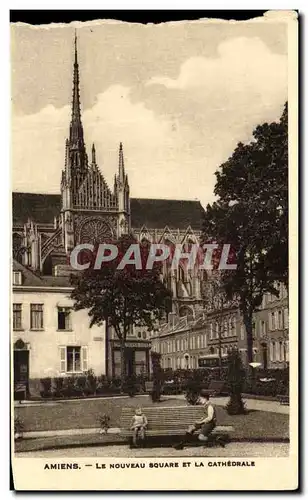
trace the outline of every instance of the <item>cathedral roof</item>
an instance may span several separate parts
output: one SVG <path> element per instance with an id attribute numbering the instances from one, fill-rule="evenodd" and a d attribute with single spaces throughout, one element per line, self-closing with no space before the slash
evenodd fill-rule
<path id="1" fill-rule="evenodd" d="M 58 216 L 60 212 L 61 202 L 61 195 L 55 194 L 45 194 L 27 193 L 13 192 L 13 205 L 12 209 L 13 213 L 13 226 L 22 225 L 28 221 L 28 219 L 32 219 L 35 223 L 48 224 L 53 224 L 54 220 L 54 217 Z"/>
<path id="2" fill-rule="evenodd" d="M 161 229 L 167 226 L 171 229 L 185 229 L 189 226 L 197 230 L 201 229 L 202 218 L 204 210 L 200 202 L 193 200 L 176 200 L 156 199 L 130 198 L 131 212 L 131 224 L 132 228 L 140 228 L 145 225 L 148 229 Z M 23 225 L 30 217 L 35 223 L 46 224 L 53 224 L 54 218 L 58 216 L 60 212 L 61 202 L 61 196 L 56 194 L 42 194 L 13 192 L 13 226 Z"/>
<path id="3" fill-rule="evenodd" d="M 179 200 L 153 199 L 131 198 L 131 226 L 134 228 L 141 228 L 144 224 L 148 229 L 159 228 L 164 228 L 167 226 L 171 229 L 180 229 L 185 230 L 189 226 L 197 230 L 201 229 L 201 227 L 204 210 L 200 202 L 193 200 Z"/>

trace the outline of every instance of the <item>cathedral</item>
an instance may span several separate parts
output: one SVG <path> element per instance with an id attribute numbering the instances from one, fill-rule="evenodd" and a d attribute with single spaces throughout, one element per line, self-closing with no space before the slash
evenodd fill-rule
<path id="1" fill-rule="evenodd" d="M 122 143 L 118 146 L 118 164 L 115 168 L 114 184 L 111 188 L 105 181 L 93 143 L 90 158 L 87 153 L 82 120 L 79 87 L 79 71 L 77 41 L 75 37 L 71 118 L 68 137 L 65 143 L 64 165 L 61 176 L 60 195 L 13 192 L 13 303 L 14 365 L 20 378 L 21 366 L 29 379 L 46 377 L 46 362 L 50 375 L 57 376 L 93 369 L 97 374 L 119 375 L 119 346 L 113 333 L 106 330 L 91 333 L 87 316 L 77 322 L 72 321 L 73 311 L 68 298 L 70 290 L 68 257 L 72 249 L 80 243 L 98 243 L 132 232 L 140 242 L 176 244 L 198 243 L 201 233 L 203 209 L 199 201 L 137 198 L 130 197 L 129 177 L 125 169 L 125 155 Z M 199 271 L 186 271 L 183 267 L 173 271 L 165 264 L 164 278 L 173 295 L 173 314 L 178 317 L 194 317 L 202 307 Z M 127 343 L 127 373 L 149 372 L 149 351 L 152 347 L 149 333 L 133 329 Z M 55 332 L 64 331 L 68 337 L 56 335 L 44 343 L 44 334 L 48 335 L 48 324 L 52 326 L 52 317 L 58 324 L 54 326 Z M 94 338 L 100 339 L 100 350 L 95 343 Z M 56 294 L 58 300 L 48 300 Z M 28 351 L 27 355 L 22 355 L 19 351 Z"/>

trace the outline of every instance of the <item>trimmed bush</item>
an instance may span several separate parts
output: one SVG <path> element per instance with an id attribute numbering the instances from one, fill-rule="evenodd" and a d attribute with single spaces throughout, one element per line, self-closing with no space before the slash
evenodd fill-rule
<path id="1" fill-rule="evenodd" d="M 86 381 L 85 385 L 84 390 L 85 395 L 95 395 L 97 390 L 98 384 L 98 379 L 94 374 L 93 370 L 91 369 L 85 373 Z"/>
<path id="2" fill-rule="evenodd" d="M 137 391 L 136 382 L 136 378 L 134 377 L 127 377 L 124 384 L 124 392 L 128 394 L 130 397 L 134 397 L 136 395 Z"/>
<path id="3" fill-rule="evenodd" d="M 40 394 L 42 398 L 48 398 L 52 396 L 52 379 L 49 377 L 44 378 L 40 379 L 40 383 L 42 387 Z"/>
<path id="4" fill-rule="evenodd" d="M 58 377 L 54 379 L 54 388 L 53 393 L 54 397 L 55 397 L 59 398 L 64 396 L 64 378 L 62 377 Z"/>
<path id="5" fill-rule="evenodd" d="M 198 381 L 192 380 L 188 382 L 185 395 L 186 399 L 187 402 L 191 405 L 197 405 L 199 401 L 199 397 L 201 389 L 202 389 L 202 384 Z"/>

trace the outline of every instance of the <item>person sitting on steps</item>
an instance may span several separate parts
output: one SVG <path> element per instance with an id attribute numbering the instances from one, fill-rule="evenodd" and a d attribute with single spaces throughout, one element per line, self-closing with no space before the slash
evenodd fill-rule
<path id="1" fill-rule="evenodd" d="M 190 442 L 192 436 L 194 432 L 200 430 L 200 435 L 199 433 L 198 439 L 206 444 L 208 442 L 209 436 L 216 426 L 217 419 L 216 418 L 216 408 L 210 400 L 209 395 L 205 392 L 201 390 L 199 400 L 199 404 L 203 405 L 205 413 L 204 418 L 196 422 L 188 428 L 184 438 L 180 443 L 173 447 L 178 450 L 182 450 L 187 443 Z"/>

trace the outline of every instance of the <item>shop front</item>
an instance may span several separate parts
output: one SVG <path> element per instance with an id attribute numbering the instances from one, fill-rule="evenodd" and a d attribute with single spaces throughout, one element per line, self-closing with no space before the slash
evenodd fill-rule
<path id="1" fill-rule="evenodd" d="M 125 360 L 126 374 L 128 377 L 133 376 L 144 375 L 146 378 L 150 373 L 150 355 L 151 343 L 146 341 L 127 340 L 125 348 Z M 121 377 L 121 359 L 120 342 L 117 340 L 110 340 L 109 344 L 110 344 L 109 352 L 110 356 L 110 363 L 108 363 L 108 375 L 112 377 Z"/>

